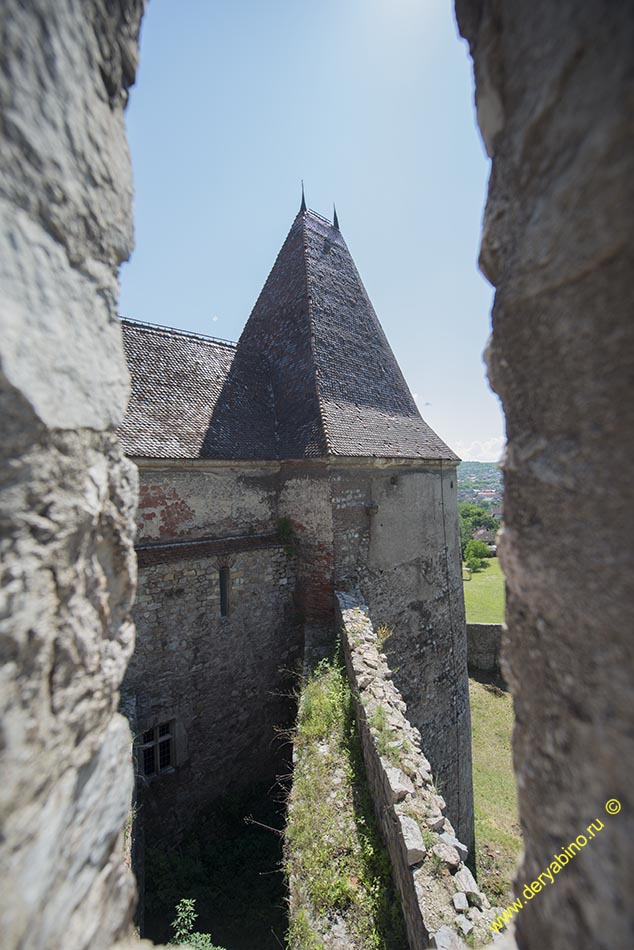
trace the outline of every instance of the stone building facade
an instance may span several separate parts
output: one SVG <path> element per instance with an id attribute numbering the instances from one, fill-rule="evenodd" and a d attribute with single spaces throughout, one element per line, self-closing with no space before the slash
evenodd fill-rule
<path id="1" fill-rule="evenodd" d="M 237 345 L 182 332 L 123 320 L 124 339 L 132 378 L 132 398 L 119 434 L 127 454 L 139 467 L 137 646 L 124 684 L 139 740 L 139 783 L 146 825 L 153 836 L 173 832 L 204 802 L 256 779 L 273 780 L 283 767 L 275 732 L 291 723 L 293 677 L 308 644 L 325 651 L 335 642 L 334 590 L 359 590 L 377 619 L 395 631 L 388 645 L 397 680 L 444 790 L 451 819 L 468 845 L 474 843 L 465 627 L 457 527 L 456 456 L 421 419 L 338 228 L 302 205 Z"/>

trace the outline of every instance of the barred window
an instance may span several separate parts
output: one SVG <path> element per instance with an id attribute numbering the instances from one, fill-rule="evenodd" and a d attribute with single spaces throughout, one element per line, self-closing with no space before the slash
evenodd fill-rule
<path id="1" fill-rule="evenodd" d="M 174 767 L 174 720 L 166 723 L 159 724 L 143 733 L 141 747 L 141 763 L 144 776 L 149 777 L 155 775 Z"/>

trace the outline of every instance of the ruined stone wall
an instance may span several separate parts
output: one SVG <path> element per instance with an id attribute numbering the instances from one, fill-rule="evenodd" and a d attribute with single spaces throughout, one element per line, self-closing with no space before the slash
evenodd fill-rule
<path id="1" fill-rule="evenodd" d="M 517 943 L 524 948 L 567 946 L 594 949 L 634 944 L 634 875 L 629 843 L 634 832 L 634 792 L 632 784 L 634 696 L 631 686 L 634 644 L 631 634 L 634 553 L 631 527 L 634 418 L 633 228 L 634 186 L 633 96 L 634 7 L 627 1 L 572 0 L 497 3 L 490 0 L 458 0 L 458 22 L 474 57 L 478 117 L 484 141 L 493 161 L 480 258 L 481 268 L 496 287 L 488 361 L 490 380 L 504 405 L 508 442 L 504 463 L 504 528 L 499 553 L 508 586 L 505 673 L 513 692 L 516 715 L 514 750 L 525 855 L 517 876 L 518 891 L 547 867 L 560 846 L 574 840 L 597 815 L 606 819 L 604 831 L 517 916 Z M 603 804 L 612 797 L 621 801 L 621 814 L 606 818 Z"/>
<path id="2" fill-rule="evenodd" d="M 468 937 L 478 945 L 488 941 L 487 926 L 497 913 L 479 889 L 465 863 L 469 850 L 456 836 L 453 825 L 443 814 L 447 806 L 434 784 L 430 763 L 421 749 L 421 733 L 409 722 L 407 706 L 393 681 L 393 676 L 370 618 L 368 608 L 359 597 L 337 593 L 337 616 L 356 713 L 356 726 L 360 737 L 369 790 L 383 839 L 389 853 L 393 879 L 402 904 L 409 945 L 412 949 L 429 946 L 456 947 L 467 946 L 461 938 Z"/>
<path id="3" fill-rule="evenodd" d="M 144 779 L 140 747 L 137 756 L 137 781 L 146 845 L 179 833 L 190 823 L 197 810 L 215 798 L 252 783 L 271 780 L 284 772 L 284 750 L 275 730 L 291 725 L 294 711 L 291 695 L 295 680 L 291 673 L 301 661 L 302 643 L 294 604 L 295 566 L 281 545 L 274 541 L 264 548 L 157 563 L 140 567 L 138 596 L 134 611 L 138 643 L 124 682 L 124 692 L 134 700 L 138 748 L 144 732 L 164 723 L 174 723 L 174 767 L 149 779 Z M 230 565 L 229 615 L 220 616 L 219 565 Z"/>
<path id="4" fill-rule="evenodd" d="M 332 463 L 331 472 L 336 585 L 360 589 L 377 624 L 385 624 L 395 632 L 386 647 L 398 686 L 407 702 L 411 721 L 420 730 L 425 748 L 447 798 L 449 814 L 466 845 L 473 847 L 473 807 L 471 765 L 471 746 L 464 605 L 460 564 L 455 467 L 415 461 L 358 461 Z"/>
<path id="5" fill-rule="evenodd" d="M 134 639 L 129 610 L 136 578 L 132 542 L 136 476 L 110 432 L 122 418 L 129 389 L 116 310 L 118 267 L 132 247 L 131 174 L 122 114 L 135 70 L 142 0 L 8 3 L 0 11 L 0 102 L 3 140 L 0 155 L 0 263 L 2 330 L 0 341 L 1 458 L 0 523 L 2 576 L 0 798 L 1 831 L 0 914 L 3 948 L 26 950 L 105 948 L 128 928 L 134 896 L 134 882 L 122 859 L 122 831 L 132 788 L 130 737 L 125 720 L 117 714 L 118 689 Z"/>

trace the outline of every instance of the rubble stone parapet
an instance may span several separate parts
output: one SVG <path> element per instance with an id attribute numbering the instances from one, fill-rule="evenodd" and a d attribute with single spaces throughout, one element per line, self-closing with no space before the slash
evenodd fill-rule
<path id="1" fill-rule="evenodd" d="M 420 732 L 408 722 L 406 705 L 391 679 L 392 675 L 369 616 L 368 608 L 358 596 L 337 592 L 338 612 L 345 660 L 354 699 L 356 717 L 371 796 L 379 824 L 390 858 L 395 885 L 401 899 L 410 947 L 466 946 L 463 938 L 473 934 L 476 945 L 489 941 L 488 925 L 497 913 L 479 888 L 465 861 L 468 855 L 467 847 L 457 839 L 454 828 L 445 814 L 446 804 L 434 783 L 432 766 L 422 751 Z M 447 943 L 449 933 L 453 941 Z"/>

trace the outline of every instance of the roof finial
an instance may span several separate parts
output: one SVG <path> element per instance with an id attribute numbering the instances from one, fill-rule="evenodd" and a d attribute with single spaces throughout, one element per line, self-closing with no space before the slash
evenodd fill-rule
<path id="1" fill-rule="evenodd" d="M 300 213 L 307 211 L 306 206 L 304 190 L 304 184 L 303 179 L 301 180 L 302 196 L 300 209 Z"/>
<path id="2" fill-rule="evenodd" d="M 340 230 L 339 225 L 336 209 L 334 202 L 333 203 L 333 226 L 336 230 Z"/>

